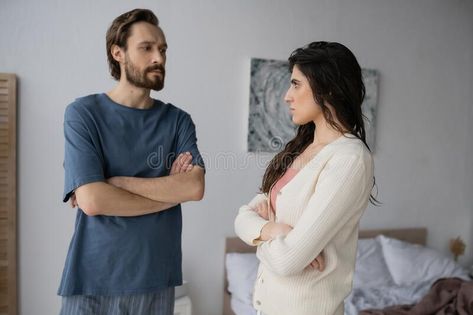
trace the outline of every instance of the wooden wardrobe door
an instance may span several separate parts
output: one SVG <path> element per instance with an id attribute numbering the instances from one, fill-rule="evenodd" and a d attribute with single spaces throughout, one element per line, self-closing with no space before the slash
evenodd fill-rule
<path id="1" fill-rule="evenodd" d="M 13 74 L 4 74 L 0 73 L 0 315 L 17 315 L 17 283 L 16 260 L 16 76 Z"/>

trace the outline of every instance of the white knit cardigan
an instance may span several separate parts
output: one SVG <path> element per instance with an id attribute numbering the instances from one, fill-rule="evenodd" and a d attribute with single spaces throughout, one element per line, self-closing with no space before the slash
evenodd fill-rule
<path id="1" fill-rule="evenodd" d="M 359 220 L 367 205 L 373 184 L 373 162 L 371 154 L 362 141 L 350 135 L 345 135 L 327 145 L 297 173 L 295 177 L 281 189 L 276 201 L 276 222 L 282 222 L 290 225 L 294 228 L 288 235 L 265 242 L 257 242 L 262 228 L 268 222 L 251 209 L 259 202 L 267 201 L 267 195 L 259 194 L 246 205 L 241 207 L 235 221 L 235 232 L 242 240 L 251 245 L 258 245 L 257 256 L 260 261 L 253 297 L 254 307 L 267 315 L 344 315 L 344 299 L 350 293 L 355 262 Z M 307 267 L 323 250 L 326 266 L 323 272 Z"/>

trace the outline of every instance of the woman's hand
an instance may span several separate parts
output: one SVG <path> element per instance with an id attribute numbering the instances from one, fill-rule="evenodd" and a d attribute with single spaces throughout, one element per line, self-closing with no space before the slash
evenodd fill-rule
<path id="1" fill-rule="evenodd" d="M 321 272 L 325 270 L 325 260 L 323 254 L 323 252 L 322 252 L 306 267 L 316 269 Z"/>
<path id="2" fill-rule="evenodd" d="M 271 240 L 279 236 L 286 236 L 293 229 L 290 225 L 283 223 L 269 222 L 264 225 L 261 231 L 260 238 L 258 238 L 262 241 L 266 241 Z M 315 269 L 321 272 L 325 270 L 325 261 L 324 256 L 322 251 L 307 267 L 308 268 Z"/>
<path id="3" fill-rule="evenodd" d="M 265 199 L 257 204 L 251 209 L 254 211 L 261 217 L 266 220 L 269 220 L 269 212 L 270 210 L 268 206 L 268 203 Z"/>
<path id="4" fill-rule="evenodd" d="M 264 225 L 261 231 L 260 238 L 260 240 L 265 241 L 273 239 L 279 236 L 286 236 L 293 228 L 289 225 L 283 223 L 269 222 L 268 223 Z"/>

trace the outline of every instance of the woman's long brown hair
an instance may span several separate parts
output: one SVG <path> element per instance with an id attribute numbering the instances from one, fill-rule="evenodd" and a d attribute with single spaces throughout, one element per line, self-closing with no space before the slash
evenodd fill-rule
<path id="1" fill-rule="evenodd" d="M 363 81 L 361 68 L 352 52 L 348 48 L 341 44 L 333 42 L 325 42 L 321 41 L 312 43 L 302 48 L 296 49 L 289 58 L 289 69 L 291 73 L 295 65 L 308 80 L 316 102 L 320 107 L 327 122 L 335 129 L 342 133 L 350 133 L 358 138 L 370 149 L 366 141 L 366 135 L 361 107 L 365 94 L 365 87 Z M 285 148 L 272 159 L 267 168 L 264 175 L 261 189 L 262 193 L 268 193 L 275 182 L 280 179 L 298 155 L 302 153 L 313 141 L 316 125 L 312 122 L 299 126 L 295 137 L 286 144 Z M 335 121 L 327 104 L 331 105 L 340 124 Z M 380 204 L 374 196 L 370 194 L 370 201 L 374 204 Z"/>

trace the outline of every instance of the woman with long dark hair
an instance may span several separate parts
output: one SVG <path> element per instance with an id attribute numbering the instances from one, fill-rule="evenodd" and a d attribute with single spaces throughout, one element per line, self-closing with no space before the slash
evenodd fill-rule
<path id="1" fill-rule="evenodd" d="M 344 311 L 343 300 L 350 293 L 355 262 L 359 220 L 370 199 L 376 201 L 370 194 L 374 183 L 373 161 L 366 141 L 361 106 L 365 93 L 361 69 L 353 53 L 342 44 L 331 42 L 314 42 L 294 51 L 289 58 L 291 84 L 284 98 L 289 105 L 293 122 L 299 126 L 295 137 L 270 161 L 263 178 L 261 192 L 248 204 L 241 207 L 235 221 L 235 230 L 238 236 L 248 244 L 257 246 L 257 256 L 260 262 L 253 298 L 253 304 L 260 314 L 269 315 L 334 315 L 342 315 Z"/>

